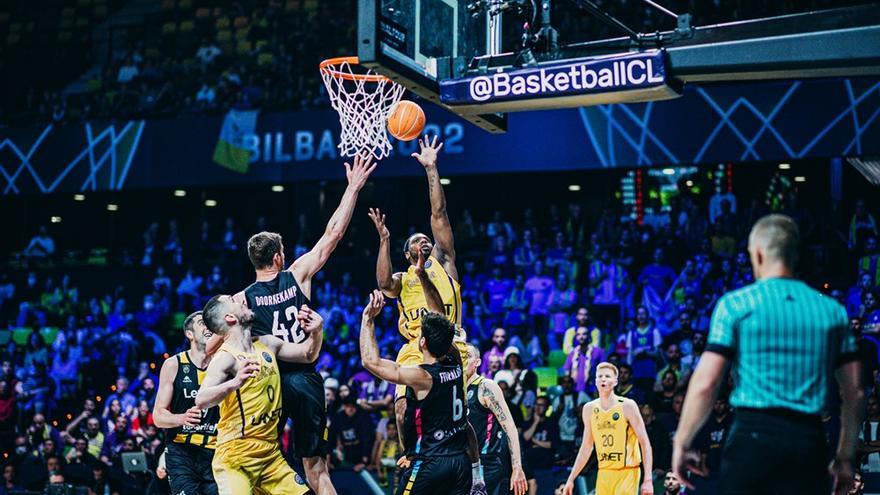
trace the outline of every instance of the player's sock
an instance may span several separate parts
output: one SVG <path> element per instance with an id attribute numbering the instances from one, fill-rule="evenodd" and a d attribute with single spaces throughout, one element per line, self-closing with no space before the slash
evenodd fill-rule
<path id="1" fill-rule="evenodd" d="M 472 474 L 473 484 L 482 483 L 484 484 L 483 475 L 483 470 L 479 460 L 472 464 Z"/>

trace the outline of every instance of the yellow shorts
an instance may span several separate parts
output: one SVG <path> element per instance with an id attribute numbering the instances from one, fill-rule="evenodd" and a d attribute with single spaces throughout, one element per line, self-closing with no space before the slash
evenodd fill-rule
<path id="1" fill-rule="evenodd" d="M 640 479 L 641 473 L 639 467 L 617 470 L 599 469 L 596 484 L 595 495 L 638 495 L 639 491 Z"/>
<path id="2" fill-rule="evenodd" d="M 245 438 L 230 441 L 217 446 L 212 463 L 212 469 L 219 495 L 279 494 L 292 495 L 303 495 L 309 490 L 300 476 L 294 472 L 283 458 L 276 442 Z"/>
<path id="3" fill-rule="evenodd" d="M 416 366 L 423 363 L 423 354 L 419 348 L 418 339 L 414 339 L 404 344 L 401 348 L 396 359 L 396 363 L 402 366 Z M 467 367 L 467 362 L 468 356 L 466 334 L 464 330 L 459 328 L 455 337 L 454 342 L 460 354 L 463 365 L 463 372 Z M 401 397 L 405 396 L 406 387 L 402 385 L 397 385 L 395 397 Z"/>

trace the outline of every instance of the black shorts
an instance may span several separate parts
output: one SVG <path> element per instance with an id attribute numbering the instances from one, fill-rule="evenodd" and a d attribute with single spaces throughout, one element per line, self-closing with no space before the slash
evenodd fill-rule
<path id="1" fill-rule="evenodd" d="M 734 413 L 734 420 L 722 451 L 723 458 L 718 493 L 725 495 L 822 495 L 830 492 L 831 486 L 827 470 L 827 446 L 821 420 L 818 416 L 806 417 L 795 413 L 783 414 L 740 409 Z M 782 444 L 786 449 L 779 449 Z"/>
<path id="2" fill-rule="evenodd" d="M 396 495 L 469 495 L 472 483 L 471 463 L 467 453 L 448 456 L 434 456 L 415 459 L 410 467 L 402 472 Z"/>
<path id="3" fill-rule="evenodd" d="M 298 370 L 281 373 L 282 409 L 285 416 L 292 419 L 293 453 L 296 458 L 307 458 L 326 455 L 327 419 L 323 380 L 320 374 L 313 370 L 303 371 Z M 286 421 L 281 421 L 282 428 Z"/>
<path id="4" fill-rule="evenodd" d="M 509 455 L 506 460 L 501 456 L 481 456 L 481 463 L 483 470 L 483 475 L 488 495 L 506 495 L 510 493 L 510 485 L 511 469 Z"/>
<path id="5" fill-rule="evenodd" d="M 165 455 L 165 461 L 171 495 L 218 495 L 218 489 L 213 476 L 212 467 L 213 451 L 199 447 L 185 444 L 169 443 L 166 448 Z"/>

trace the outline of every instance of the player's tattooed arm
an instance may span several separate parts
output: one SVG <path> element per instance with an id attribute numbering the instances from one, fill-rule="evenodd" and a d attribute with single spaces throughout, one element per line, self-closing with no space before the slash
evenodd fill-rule
<path id="1" fill-rule="evenodd" d="M 483 380 L 479 387 L 479 399 L 481 404 L 492 412 L 507 435 L 511 457 L 513 491 L 518 494 L 526 492 L 527 482 L 522 469 L 521 453 L 519 439 L 519 434 L 501 389 L 493 380 Z"/>
<path id="2" fill-rule="evenodd" d="M 322 236 L 311 250 L 293 262 L 289 269 L 294 275 L 308 298 L 310 294 L 310 285 L 312 277 L 324 266 L 344 235 L 352 217 L 359 192 L 365 184 L 368 178 L 377 166 L 372 157 L 364 158 L 356 155 L 353 166 L 345 163 L 345 167 L 348 184 L 337 209 L 331 217 Z"/>
<path id="3" fill-rule="evenodd" d="M 427 135 L 419 140 L 420 152 L 412 155 L 422 164 L 426 171 L 429 188 L 429 195 L 431 206 L 431 224 L 432 232 L 435 242 L 434 254 L 453 278 L 457 280 L 457 271 L 454 264 L 455 258 L 455 253 L 453 231 L 448 217 L 445 194 L 440 179 L 439 172 L 437 168 L 437 157 L 443 146 L 442 142 L 438 143 L 438 139 L 436 135 L 430 140 Z"/>
<path id="4" fill-rule="evenodd" d="M 361 356 L 365 370 L 382 379 L 395 384 L 408 386 L 417 391 L 429 391 L 433 382 L 431 376 L 420 367 L 401 366 L 393 361 L 381 358 L 375 335 L 375 329 L 374 318 L 381 310 L 384 304 L 384 297 L 381 291 L 375 290 L 370 294 L 369 302 L 363 310 L 359 341 Z"/>
<path id="5" fill-rule="evenodd" d="M 402 273 L 393 273 L 391 257 L 390 233 L 386 225 L 386 216 L 377 208 L 370 208 L 368 214 L 378 232 L 380 241 L 377 258 L 376 275 L 378 286 L 386 296 L 395 298 L 399 296 L 402 287 L 401 283 Z"/>

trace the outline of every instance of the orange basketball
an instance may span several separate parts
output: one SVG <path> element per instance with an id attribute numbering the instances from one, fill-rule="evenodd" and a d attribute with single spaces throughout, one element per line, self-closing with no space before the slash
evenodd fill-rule
<path id="1" fill-rule="evenodd" d="M 390 117 L 388 118 L 387 127 L 392 136 L 403 141 L 410 141 L 421 135 L 425 126 L 425 115 L 420 106 L 413 102 L 406 100 L 402 100 L 393 107 Z"/>

